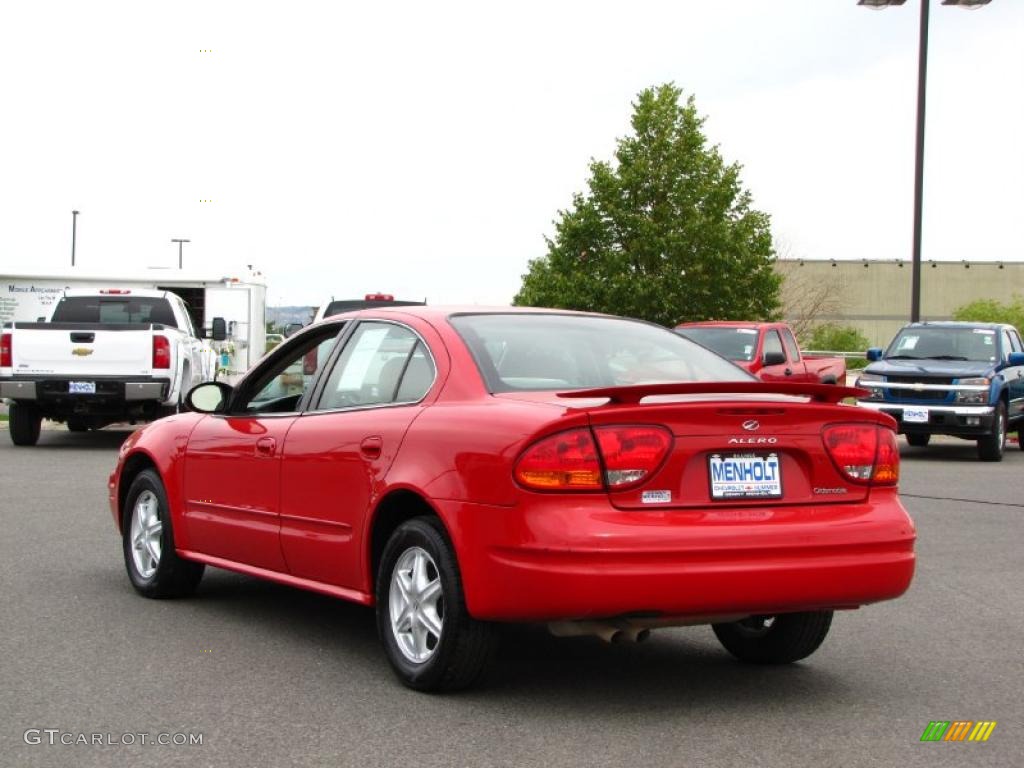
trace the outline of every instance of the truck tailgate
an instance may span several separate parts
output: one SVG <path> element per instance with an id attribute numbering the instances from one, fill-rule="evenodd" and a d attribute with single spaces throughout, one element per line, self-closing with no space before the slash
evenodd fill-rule
<path id="1" fill-rule="evenodd" d="M 12 373 L 16 376 L 39 375 L 74 376 L 127 376 L 152 374 L 152 358 L 153 332 L 150 325 L 83 325 L 32 323 L 26 324 L 16 323 L 12 331 L 13 341 L 13 364 Z"/>

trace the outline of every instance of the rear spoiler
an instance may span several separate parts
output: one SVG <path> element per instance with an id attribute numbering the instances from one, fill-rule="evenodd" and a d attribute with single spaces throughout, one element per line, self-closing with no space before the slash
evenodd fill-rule
<path id="1" fill-rule="evenodd" d="M 560 398 L 607 398 L 614 404 L 639 404 L 642 399 L 649 396 L 683 394 L 776 394 L 808 397 L 817 402 L 836 403 L 847 398 L 859 398 L 867 395 L 868 391 L 861 388 L 826 384 L 747 381 L 728 382 L 717 381 L 713 382 L 689 382 L 646 384 L 578 390 L 556 393 Z"/>

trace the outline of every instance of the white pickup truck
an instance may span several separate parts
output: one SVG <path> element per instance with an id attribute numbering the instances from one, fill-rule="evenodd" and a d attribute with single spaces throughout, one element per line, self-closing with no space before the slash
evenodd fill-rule
<path id="1" fill-rule="evenodd" d="M 34 445 L 38 440 L 42 418 L 66 423 L 70 431 L 84 431 L 123 421 L 149 421 L 180 409 L 186 394 L 195 384 L 213 379 L 216 369 L 213 350 L 198 337 L 184 301 L 171 291 L 115 289 L 99 290 L 66 290 L 45 322 L 6 322 L 0 338 L 0 397 L 10 402 L 9 427 L 14 445 Z M 218 318 L 213 324 L 213 339 L 224 339 L 224 322 Z"/>

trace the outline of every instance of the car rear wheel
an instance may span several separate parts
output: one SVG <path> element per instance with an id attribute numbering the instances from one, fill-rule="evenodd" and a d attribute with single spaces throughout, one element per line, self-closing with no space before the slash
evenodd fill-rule
<path id="1" fill-rule="evenodd" d="M 822 611 L 765 616 L 753 616 L 737 622 L 711 625 L 715 635 L 728 652 L 741 661 L 762 664 L 783 664 L 795 662 L 812 654 L 821 644 L 828 633 L 833 615 L 833 611 Z"/>
<path id="2" fill-rule="evenodd" d="M 983 461 L 1002 461 L 1005 446 L 1007 430 L 1007 414 L 1005 404 L 1001 402 L 996 406 L 995 415 L 995 420 L 992 433 L 978 440 L 977 444 L 978 458 Z"/>
<path id="3" fill-rule="evenodd" d="M 179 558 L 175 551 L 172 526 L 166 494 L 160 476 L 154 470 L 144 470 L 133 480 L 126 499 L 123 532 L 123 553 L 128 576 L 134 588 L 142 595 L 152 598 L 182 597 L 193 593 L 203 576 L 204 565 Z"/>
<path id="4" fill-rule="evenodd" d="M 467 612 L 456 557 L 442 525 L 435 518 L 419 517 L 405 522 L 392 535 L 383 552 L 376 582 L 376 606 L 378 630 L 389 662 L 403 684 L 419 691 L 440 691 L 464 688 L 477 681 L 487 667 L 496 646 L 496 635 L 493 626 L 473 619 Z"/>
<path id="5" fill-rule="evenodd" d="M 73 432 L 85 432 L 89 430 L 91 425 L 88 420 L 81 417 L 69 417 L 66 423 L 68 431 Z"/>
<path id="6" fill-rule="evenodd" d="M 42 417 L 37 407 L 33 404 L 21 402 L 13 402 L 9 409 L 9 430 L 13 444 L 17 446 L 32 446 L 36 444 L 40 435 Z"/>
<path id="7" fill-rule="evenodd" d="M 925 447 L 929 444 L 931 435 L 929 434 L 909 433 L 905 435 L 908 445 L 915 447 Z"/>

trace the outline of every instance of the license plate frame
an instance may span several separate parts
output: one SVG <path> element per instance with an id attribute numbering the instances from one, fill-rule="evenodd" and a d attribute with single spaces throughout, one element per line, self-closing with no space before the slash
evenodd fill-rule
<path id="1" fill-rule="evenodd" d="M 724 452 L 708 455 L 708 477 L 709 489 L 712 501 L 762 500 L 776 500 L 783 497 L 783 481 L 780 455 L 776 452 Z M 755 467 L 760 467 L 760 474 L 756 471 Z M 749 472 L 741 467 L 750 467 Z"/>
<path id="2" fill-rule="evenodd" d="M 96 394 L 96 383 L 93 381 L 68 381 L 68 394 L 87 394 L 92 395 Z"/>
<path id="3" fill-rule="evenodd" d="M 905 407 L 903 411 L 903 421 L 907 423 L 920 424 L 925 424 L 929 423 L 930 417 L 930 412 L 928 407 Z"/>

